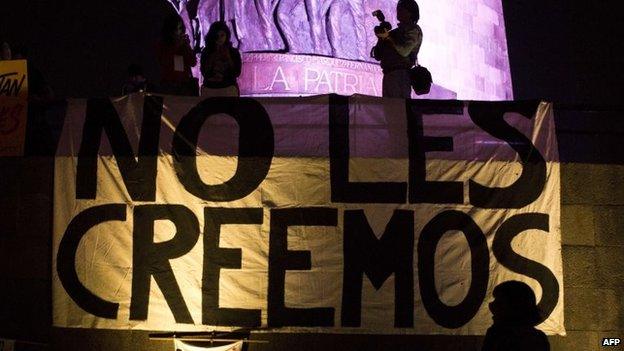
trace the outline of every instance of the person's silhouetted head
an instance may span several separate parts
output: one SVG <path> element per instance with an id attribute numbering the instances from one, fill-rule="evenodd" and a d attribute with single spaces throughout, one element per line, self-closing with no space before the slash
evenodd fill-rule
<path id="1" fill-rule="evenodd" d="M 496 286 L 493 291 L 494 300 L 488 305 L 493 315 L 493 323 L 486 333 L 481 351 L 548 351 L 550 346 L 546 335 L 535 327 L 541 320 L 534 293 L 528 285 L 519 281 L 507 281 Z"/>
<path id="2" fill-rule="evenodd" d="M 536 305 L 536 299 L 533 290 L 525 283 L 518 281 L 507 281 L 496 286 L 493 292 L 494 300 L 488 305 L 493 315 L 494 324 L 520 325 L 535 326 L 540 320 L 540 316 L 539 311 Z"/>
<path id="3" fill-rule="evenodd" d="M 171 14 L 164 20 L 163 25 L 161 31 L 161 38 L 163 42 L 169 43 L 173 43 L 180 38 L 183 37 L 186 31 L 185 26 L 180 16 L 176 14 Z"/>
<path id="4" fill-rule="evenodd" d="M 226 45 L 227 47 L 231 47 L 231 32 L 229 28 L 225 22 L 221 21 L 217 21 L 212 23 L 207 34 L 205 38 L 205 45 L 209 50 L 222 45 Z"/>
<path id="5" fill-rule="evenodd" d="M 122 95 L 138 92 L 145 91 L 147 90 L 148 83 L 146 78 L 143 73 L 141 66 L 133 63 L 128 66 L 127 70 L 127 74 L 126 81 L 122 89 Z"/>
<path id="6" fill-rule="evenodd" d="M 418 23 L 420 15 L 419 14 L 419 7 L 417 3 L 413 0 L 399 0 L 397 6 L 397 20 L 402 23 Z"/>
<path id="7" fill-rule="evenodd" d="M 132 79 L 137 77 L 140 76 L 144 76 L 142 68 L 137 64 L 133 64 L 135 63 L 128 65 L 127 72 L 128 78 Z"/>

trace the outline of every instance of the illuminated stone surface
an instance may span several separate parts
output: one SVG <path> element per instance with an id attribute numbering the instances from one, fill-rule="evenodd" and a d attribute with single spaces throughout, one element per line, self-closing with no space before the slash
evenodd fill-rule
<path id="1" fill-rule="evenodd" d="M 239 82 L 241 94 L 247 95 L 301 96 L 334 93 L 345 95 L 360 94 L 381 96 L 382 74 L 378 65 L 367 62 L 355 61 L 335 58 L 293 54 L 255 53 L 248 53 L 243 56 L 243 69 Z M 456 93 L 434 84 L 429 94 L 420 96 L 412 94 L 414 98 L 435 99 L 456 99 Z"/>
<path id="2" fill-rule="evenodd" d="M 335 68 L 345 65 L 343 61 L 331 62 L 327 57 L 357 62 L 374 62 L 369 53 L 376 40 L 372 29 L 378 22 L 371 14 L 375 9 L 381 9 L 391 23 L 395 22 L 395 2 L 379 0 L 195 0 L 188 1 L 168 0 L 181 15 L 191 33 L 191 26 L 200 34 L 195 38 L 201 46 L 210 24 L 222 17 L 232 29 L 234 45 L 239 47 L 243 54 L 253 52 L 282 54 L 287 57 L 282 59 L 275 55 L 269 56 L 276 61 L 292 61 L 300 58 L 287 58 L 293 54 L 324 56 L 316 60 L 306 60 L 319 74 L 319 80 L 325 75 L 337 75 Z M 429 68 L 437 85 L 428 98 L 447 98 L 455 92 L 458 99 L 505 100 L 513 97 L 501 0 L 482 0 L 468 1 L 446 0 L 419 0 L 421 19 L 419 23 L 424 31 L 424 41 L 419 54 L 419 62 Z M 267 67 L 265 73 L 281 74 L 277 63 L 268 68 L 267 56 L 253 55 L 245 59 L 241 81 L 244 94 L 266 94 L 279 95 L 308 94 L 302 90 L 295 92 L 274 84 L 272 90 L 258 84 L 258 80 L 250 82 L 260 66 Z M 329 91 L 349 95 L 353 87 L 353 71 L 345 72 L 346 83 L 337 83 Z M 289 80 L 295 80 L 298 87 L 306 84 L 305 69 L 297 70 L 289 69 L 292 74 L 296 71 L 305 75 L 289 76 Z M 355 75 L 365 80 L 371 75 L 370 65 L 362 65 L 363 71 Z M 356 93 L 371 94 L 372 88 L 358 82 Z M 264 60 L 255 65 L 251 57 Z M 379 88 L 374 95 L 381 95 Z M 376 74 L 378 81 L 382 75 Z"/>

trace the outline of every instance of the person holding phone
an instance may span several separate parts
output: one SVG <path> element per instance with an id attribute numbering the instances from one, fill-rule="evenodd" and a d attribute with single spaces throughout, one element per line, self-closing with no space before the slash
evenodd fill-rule
<path id="1" fill-rule="evenodd" d="M 177 14 L 173 14 L 165 19 L 162 29 L 160 41 L 157 48 L 157 54 L 161 69 L 161 77 L 160 92 L 164 94 L 181 95 L 198 95 L 198 85 L 197 80 L 192 75 L 191 68 L 197 64 L 197 59 L 190 45 L 190 39 L 181 18 Z"/>
<path id="2" fill-rule="evenodd" d="M 231 32 L 225 22 L 217 21 L 212 24 L 205 38 L 205 47 L 202 51 L 200 61 L 200 67 L 203 78 L 201 97 L 222 96 L 239 96 L 239 91 L 237 80 L 241 73 L 242 60 L 239 50 L 233 47 L 230 40 L 231 36 Z"/>

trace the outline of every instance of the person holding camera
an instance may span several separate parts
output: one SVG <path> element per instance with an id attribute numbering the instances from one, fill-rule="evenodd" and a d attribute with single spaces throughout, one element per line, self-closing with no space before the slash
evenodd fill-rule
<path id="1" fill-rule="evenodd" d="M 375 28 L 375 33 L 379 40 L 371 52 L 373 58 L 379 61 L 383 72 L 382 96 L 396 98 L 411 98 L 411 91 L 410 68 L 415 64 L 422 41 L 422 31 L 417 23 L 419 19 L 419 8 L 415 0 L 399 0 L 397 6 L 398 27 L 390 30 L 390 25 L 379 10 L 373 13 L 382 23 Z"/>

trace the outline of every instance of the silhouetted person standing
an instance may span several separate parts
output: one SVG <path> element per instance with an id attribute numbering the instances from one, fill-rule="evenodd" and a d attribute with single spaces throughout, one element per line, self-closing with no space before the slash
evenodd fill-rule
<path id="1" fill-rule="evenodd" d="M 203 78 L 203 84 L 201 94 L 202 97 L 218 96 L 239 96 L 239 91 L 237 80 L 241 73 L 241 56 L 238 50 L 232 46 L 231 40 L 231 33 L 225 22 L 217 21 L 212 24 L 205 39 L 205 47 L 202 51 L 200 61 L 200 67 Z"/>
<path id="2" fill-rule="evenodd" d="M 482 351 L 549 351 L 550 347 L 546 335 L 535 327 L 541 319 L 536 303 L 536 299 L 532 290 L 527 284 L 517 281 L 507 281 L 496 286 L 493 292 L 494 300 L 488 305 L 493 315 L 493 324 L 487 331 L 482 349 Z"/>
<path id="3" fill-rule="evenodd" d="M 53 102 L 55 100 L 55 96 L 53 90 L 44 77 L 43 73 L 36 67 L 33 61 L 28 58 L 28 49 L 23 46 L 18 46 L 13 50 L 12 60 L 27 60 L 28 82 L 28 88 L 29 106 L 33 106 L 35 104 L 45 104 Z"/>
<path id="4" fill-rule="evenodd" d="M 373 50 L 373 57 L 380 62 L 383 73 L 382 96 L 386 97 L 403 98 L 411 98 L 411 93 L 410 68 L 414 66 L 422 41 L 423 34 L 421 29 L 417 23 L 420 17 L 418 4 L 413 0 L 399 0 L 397 6 L 397 13 L 398 27 L 388 32 L 378 33 L 378 41 Z"/>
<path id="5" fill-rule="evenodd" d="M 190 44 L 190 38 L 186 33 L 184 24 L 178 14 L 172 15 L 165 19 L 162 29 L 161 38 L 157 50 L 157 54 L 161 69 L 161 80 L 160 91 L 165 94 L 182 95 L 198 95 L 198 86 L 197 81 L 192 75 L 191 68 L 197 64 L 197 60 Z"/>

